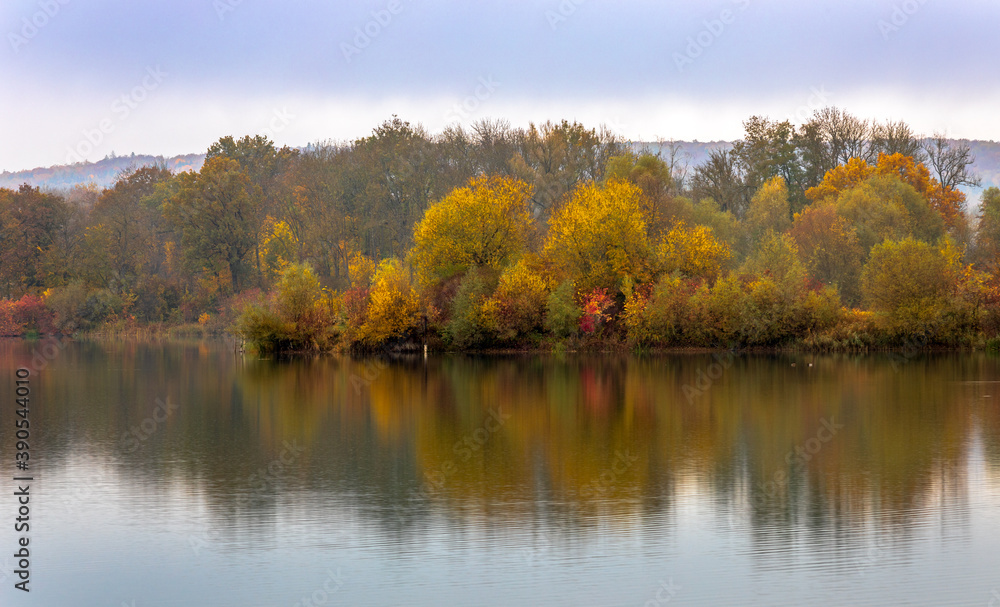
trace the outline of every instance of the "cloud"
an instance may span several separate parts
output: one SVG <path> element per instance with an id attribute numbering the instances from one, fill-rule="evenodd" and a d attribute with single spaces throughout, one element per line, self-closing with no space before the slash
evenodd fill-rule
<path id="1" fill-rule="evenodd" d="M 872 113 L 937 125 L 945 115 L 963 137 L 1000 138 L 1000 130 L 983 101 L 998 92 L 992 78 L 992 25 L 1000 20 L 1000 6 L 984 0 L 957 5 L 925 0 L 794 2 L 787 0 L 715 0 L 707 3 L 672 0 L 548 0 L 459 2 L 439 0 L 380 0 L 368 2 L 326 2 L 302 0 L 176 0 L 167 4 L 111 0 L 13 0 L 0 5 L 0 29 L 9 38 L 0 78 L 15 85 L 0 92 L 0 109 L 15 119 L 0 128 L 8 149 L 0 153 L 0 169 L 22 168 L 27 159 L 43 164 L 61 163 L 64 149 L 105 116 L 114 100 L 134 89 L 150 67 L 165 70 L 170 76 L 105 142 L 119 152 L 158 152 L 212 140 L 229 131 L 252 129 L 277 106 L 299 104 L 301 118 L 285 133 L 308 140 L 361 136 L 394 112 L 433 128 L 444 125 L 450 108 L 473 94 L 482 77 L 503 83 L 470 117 L 503 116 L 515 121 L 577 117 L 629 124 L 632 136 L 696 137 L 739 136 L 741 119 L 761 112 L 790 113 L 801 107 L 817 87 L 832 91 L 832 102 L 855 112 L 849 101 Z M 31 20 L 46 21 L 29 39 L 21 32 Z"/>

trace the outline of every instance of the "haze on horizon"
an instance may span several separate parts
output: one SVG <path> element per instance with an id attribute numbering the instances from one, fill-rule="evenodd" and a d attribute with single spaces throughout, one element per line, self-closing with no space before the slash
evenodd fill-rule
<path id="1" fill-rule="evenodd" d="M 153 5 L 115 0 L 11 0 L 0 6 L 4 58 L 0 63 L 2 115 L 0 169 L 13 171 L 133 152 L 166 155 L 201 152 L 221 136 L 263 133 L 279 144 L 298 146 L 321 140 L 345 141 L 364 136 L 393 113 L 436 134 L 449 124 L 468 124 L 483 118 L 505 118 L 515 126 L 566 118 L 593 127 L 603 124 L 628 139 L 731 140 L 742 136 L 742 121 L 755 113 L 800 123 L 815 109 L 834 104 L 862 118 L 904 120 L 918 133 L 973 139 L 1000 139 L 1000 120 L 992 106 L 1000 85 L 993 78 L 992 26 L 1000 21 L 1000 5 L 983 0 L 947 4 L 928 0 L 894 0 L 797 3 L 786 0 L 714 0 L 710 2 L 578 0 L 481 1 L 472 5 L 436 0 L 384 0 L 334 4 L 233 0 L 185 0 Z"/>

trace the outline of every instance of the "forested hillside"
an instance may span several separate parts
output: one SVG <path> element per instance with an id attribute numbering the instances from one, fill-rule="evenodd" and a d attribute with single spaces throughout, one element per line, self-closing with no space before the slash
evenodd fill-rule
<path id="1" fill-rule="evenodd" d="M 261 350 L 370 349 L 419 341 L 445 348 L 748 346 L 871 347 L 932 343 L 956 345 L 994 344 L 1000 324 L 1000 189 L 985 190 L 982 213 L 972 213 L 961 187 L 978 187 L 969 143 L 918 139 L 904 122 L 866 122 L 836 108 L 826 108 L 801 127 L 756 116 L 744 122 L 745 136 L 731 145 L 702 144 L 698 161 L 678 144 L 635 146 L 606 131 L 566 121 L 515 128 L 502 121 L 483 121 L 434 135 L 395 117 L 354 142 L 279 149 L 265 137 L 221 138 L 208 149 L 200 169 L 176 173 L 161 165 L 131 167 L 106 188 L 81 184 L 63 193 L 25 185 L 0 191 L 0 334 L 80 330 L 113 331 L 193 323 L 207 330 L 230 329 Z"/>

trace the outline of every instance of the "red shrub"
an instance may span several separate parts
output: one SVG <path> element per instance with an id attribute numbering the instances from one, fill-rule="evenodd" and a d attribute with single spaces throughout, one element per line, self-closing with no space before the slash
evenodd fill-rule
<path id="1" fill-rule="evenodd" d="M 36 331 L 43 334 L 51 334 L 56 333 L 54 312 L 48 309 L 43 300 L 38 296 L 26 294 L 14 304 L 14 316 L 17 322 L 27 329 Z"/>
<path id="2" fill-rule="evenodd" d="M 24 325 L 16 319 L 16 303 L 8 300 L 0 300 L 0 336 L 17 336 L 23 334 Z"/>
<path id="3" fill-rule="evenodd" d="M 580 318 L 580 330 L 585 334 L 593 333 L 601 323 L 609 318 L 607 311 L 614 303 L 607 290 L 603 288 L 598 288 L 584 294 L 583 293 L 581 305 L 583 312 Z"/>

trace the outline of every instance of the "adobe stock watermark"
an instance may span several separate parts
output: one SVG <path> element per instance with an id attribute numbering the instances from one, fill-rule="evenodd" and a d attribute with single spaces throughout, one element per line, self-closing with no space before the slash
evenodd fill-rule
<path id="1" fill-rule="evenodd" d="M 20 28 L 9 32 L 8 39 L 15 54 L 19 54 L 22 47 L 26 45 L 32 40 L 62 11 L 62 7 L 68 5 L 72 0 L 41 0 L 37 3 L 38 9 L 31 16 L 22 18 Z"/>
<path id="2" fill-rule="evenodd" d="M 296 119 L 296 115 L 289 112 L 287 107 L 282 107 L 281 111 L 275 108 L 269 121 L 267 126 L 260 133 L 272 141 L 275 141 L 275 136 L 283 131 Z"/>
<path id="3" fill-rule="evenodd" d="M 169 397 L 164 400 L 157 398 L 155 406 L 151 415 L 142 420 L 139 424 L 131 426 L 121 437 L 119 447 L 123 453 L 133 453 L 159 429 L 161 425 L 165 423 L 173 412 L 180 407 L 175 403 L 171 403 Z"/>
<path id="4" fill-rule="evenodd" d="M 158 89 L 168 74 L 158 66 L 146 68 L 146 73 L 138 84 L 126 93 L 113 100 L 110 106 L 110 115 L 100 120 L 94 129 L 85 129 L 81 132 L 83 136 L 77 144 L 67 148 L 66 164 L 74 164 L 79 163 L 101 146 L 107 137 L 115 131 L 119 124 L 128 119 L 132 114 L 149 96 L 152 92 Z"/>
<path id="5" fill-rule="evenodd" d="M 991 597 L 987 607 L 1000 607 L 1000 590 L 994 588 L 991 593 Z"/>
<path id="6" fill-rule="evenodd" d="M 800 106 L 786 119 L 794 125 L 797 124 L 805 124 L 811 119 L 816 112 L 831 105 L 830 98 L 834 95 L 826 90 L 824 85 L 820 85 L 818 89 L 815 86 L 810 88 L 810 95 L 804 104 Z"/>
<path id="7" fill-rule="evenodd" d="M 339 567 L 335 573 L 331 570 L 327 569 L 327 577 L 324 581 L 321 587 L 296 602 L 293 607 L 320 607 L 327 604 L 330 600 L 340 589 L 345 584 Z"/>
<path id="8" fill-rule="evenodd" d="M 362 54 L 364 50 L 370 47 L 373 42 L 394 20 L 405 8 L 402 0 L 389 0 L 385 8 L 370 13 L 372 18 L 363 25 L 355 27 L 355 36 L 348 42 L 342 42 L 340 47 L 346 62 L 351 63 L 354 57 Z"/>
<path id="9" fill-rule="evenodd" d="M 512 415 L 503 413 L 502 406 L 494 409 L 490 409 L 481 426 L 455 443 L 453 447 L 453 453 L 459 458 L 460 462 L 450 459 L 446 461 L 436 470 L 429 471 L 424 474 L 427 488 L 422 488 L 418 493 L 425 498 L 429 497 L 427 490 L 434 492 L 439 491 L 446 485 L 448 478 L 459 470 L 458 463 L 466 463 L 472 458 L 474 454 L 482 450 L 488 443 L 493 435 L 501 430 Z"/>
<path id="10" fill-rule="evenodd" d="M 115 454 L 117 456 L 133 453 L 143 446 L 160 429 L 179 407 L 168 397 L 164 399 L 158 398 L 154 401 L 155 405 L 150 414 L 137 424 L 133 425 L 123 432 L 117 444 Z M 117 484 L 118 480 L 111 475 L 104 467 L 99 467 L 88 474 L 88 482 L 76 484 L 72 489 L 60 493 L 60 498 L 68 513 L 76 515 L 81 504 L 93 503 L 98 494 L 95 487 Z"/>
<path id="11" fill-rule="evenodd" d="M 904 0 L 901 3 L 894 5 L 888 20 L 882 18 L 877 24 L 884 41 L 889 41 L 891 36 L 901 30 L 909 21 L 929 0 Z"/>
<path id="12" fill-rule="evenodd" d="M 716 18 L 703 21 L 704 28 L 693 36 L 689 36 L 683 53 L 678 51 L 673 53 L 672 58 L 678 71 L 683 73 L 686 68 L 694 64 L 697 59 L 722 36 L 729 27 L 735 23 L 739 14 L 745 11 L 751 4 L 751 0 L 731 0 L 736 8 L 732 10 L 727 8 L 722 10 Z"/>
<path id="13" fill-rule="evenodd" d="M 365 361 L 364 368 L 362 373 L 352 372 L 349 381 L 356 395 L 360 395 L 363 388 L 369 388 L 389 365 L 383 357 L 379 356 Z M 387 353 L 382 354 L 387 357 Z"/>
<path id="14" fill-rule="evenodd" d="M 832 419 L 821 418 L 820 427 L 817 431 L 815 436 L 808 439 L 802 445 L 798 445 L 785 456 L 785 463 L 791 466 L 793 474 L 802 472 L 807 464 L 845 427 Z M 787 486 L 791 475 L 784 470 L 777 470 L 770 481 L 759 483 L 757 488 L 761 491 L 752 498 L 752 504 L 756 510 L 766 505 L 767 501 L 775 498 L 783 487 Z"/>
<path id="15" fill-rule="evenodd" d="M 680 585 L 675 584 L 671 576 L 667 581 L 660 580 L 659 585 L 653 598 L 644 603 L 644 607 L 660 607 L 664 605 L 669 604 L 676 595 L 678 591 L 683 589 Z"/>
<path id="16" fill-rule="evenodd" d="M 244 0 L 213 0 L 212 6 L 216 13 L 220 22 L 224 21 L 227 14 L 234 12 L 238 7 L 242 5 Z"/>
<path id="17" fill-rule="evenodd" d="M 40 371 L 44 369 L 61 354 L 71 339 L 69 335 L 73 333 L 77 328 L 75 323 L 71 321 L 64 324 L 59 330 L 60 335 L 51 337 L 44 342 L 40 347 L 36 347 L 32 349 L 32 356 L 30 364 L 32 370 L 36 372 Z"/>
<path id="18" fill-rule="evenodd" d="M 547 10 L 544 14 L 549 25 L 553 32 L 563 23 L 567 22 L 576 12 L 580 6 L 586 2 L 586 0 L 561 0 L 556 9 L 557 10 Z"/>
<path id="19" fill-rule="evenodd" d="M 249 476 L 243 481 L 246 485 L 245 490 L 237 490 L 238 496 L 236 500 L 237 506 L 246 507 L 254 496 L 261 495 L 267 491 L 269 487 L 275 487 L 293 465 L 305 451 L 294 438 L 291 442 L 283 441 L 283 449 L 279 456 Z M 220 538 L 220 532 L 210 529 L 206 529 L 200 533 L 192 533 L 188 535 L 188 543 L 195 555 L 199 557 L 202 550 L 216 543 Z"/>
<path id="20" fill-rule="evenodd" d="M 682 391 L 689 404 L 693 404 L 696 398 L 700 397 L 706 392 L 711 389 L 715 382 L 722 378 L 726 371 L 731 368 L 736 357 L 735 353 L 730 351 L 724 354 L 720 353 L 713 354 L 712 358 L 716 360 L 706 368 L 699 368 L 696 372 L 696 377 L 694 385 L 686 384 L 682 387 Z"/>
<path id="21" fill-rule="evenodd" d="M 529 566 L 534 564 L 536 560 L 541 560 L 543 556 L 549 552 L 550 548 L 553 544 L 548 533 L 543 531 L 539 542 L 529 548 L 524 548 L 521 550 L 526 562 Z"/>
<path id="22" fill-rule="evenodd" d="M 624 452 L 618 451 L 615 452 L 615 458 L 611 466 L 602 472 L 598 478 L 584 486 L 581 490 L 581 497 L 589 498 L 605 496 L 613 487 L 621 477 L 628 472 L 639 458 L 639 456 L 631 454 L 627 448 Z"/>
<path id="23" fill-rule="evenodd" d="M 481 105 L 491 97 L 502 84 L 497 81 L 491 75 L 486 77 L 479 77 L 478 83 L 472 94 L 467 96 L 459 103 L 455 104 L 446 116 L 446 122 L 451 123 L 466 120 L 480 109 Z"/>

